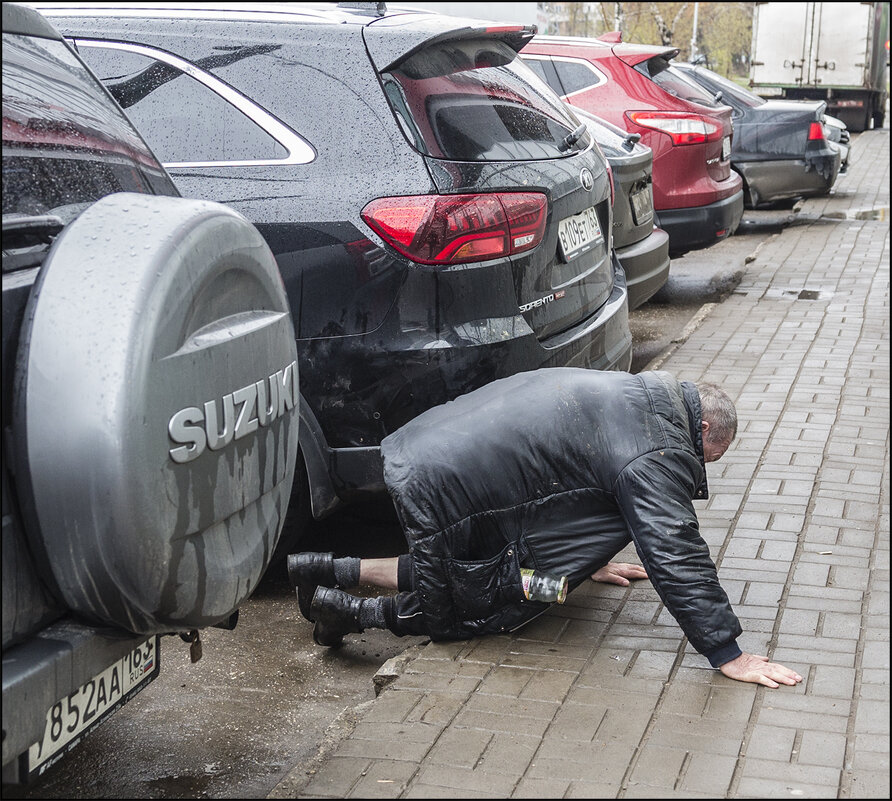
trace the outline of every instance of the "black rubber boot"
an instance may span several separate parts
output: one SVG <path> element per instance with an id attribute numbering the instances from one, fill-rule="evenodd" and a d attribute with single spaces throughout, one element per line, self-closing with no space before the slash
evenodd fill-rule
<path id="1" fill-rule="evenodd" d="M 314 641 L 319 645 L 330 647 L 338 647 L 342 644 L 344 635 L 350 633 L 361 633 L 365 630 L 360 624 L 359 619 L 363 598 L 353 596 L 340 590 L 318 586 L 311 602 L 311 613 L 315 622 L 313 634 Z"/>
<path id="2" fill-rule="evenodd" d="M 302 615 L 309 620 L 316 620 L 311 615 L 311 604 L 316 588 L 320 585 L 327 587 L 335 587 L 337 583 L 335 576 L 333 564 L 333 553 L 303 552 L 287 556 L 287 567 L 290 582 L 296 590 L 299 607 Z"/>

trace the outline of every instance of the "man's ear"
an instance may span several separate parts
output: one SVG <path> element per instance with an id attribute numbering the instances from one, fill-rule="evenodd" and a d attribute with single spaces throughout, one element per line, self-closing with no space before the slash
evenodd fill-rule
<path id="1" fill-rule="evenodd" d="M 701 431 L 704 438 L 707 434 L 710 426 L 708 421 L 703 420 L 701 423 Z"/>

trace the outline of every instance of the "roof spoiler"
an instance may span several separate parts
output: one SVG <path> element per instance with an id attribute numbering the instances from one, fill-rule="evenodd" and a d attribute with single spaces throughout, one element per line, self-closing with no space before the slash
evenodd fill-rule
<path id="1" fill-rule="evenodd" d="M 630 43 L 619 43 L 612 48 L 614 55 L 629 65 L 633 67 L 643 62 L 659 56 L 669 62 L 680 54 L 680 49 L 669 46 L 639 45 Z"/>
<path id="2" fill-rule="evenodd" d="M 381 73 L 391 71 L 422 49 L 445 42 L 479 38 L 495 38 L 505 43 L 518 53 L 537 33 L 537 25 L 501 24 L 472 19 L 462 19 L 436 14 L 400 14 L 395 9 L 392 15 L 374 21 L 364 28 L 364 36 L 369 53 L 377 70 Z M 378 35 L 385 27 L 389 29 L 386 36 Z"/>
<path id="3" fill-rule="evenodd" d="M 62 40 L 62 36 L 39 12 L 30 7 L 4 2 L 2 6 L 2 29 L 4 33 L 11 33 L 50 39 Z"/>

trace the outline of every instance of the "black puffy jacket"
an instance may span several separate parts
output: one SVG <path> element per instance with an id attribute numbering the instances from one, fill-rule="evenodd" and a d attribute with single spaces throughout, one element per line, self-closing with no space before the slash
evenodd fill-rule
<path id="1" fill-rule="evenodd" d="M 624 373 L 572 368 L 549 368 L 503 378 L 446 404 L 428 410 L 383 440 L 384 477 L 409 543 L 417 591 L 432 639 L 451 639 L 511 629 L 533 617 L 545 605 L 525 601 L 518 574 L 521 565 L 568 577 L 572 589 L 604 565 L 632 540 L 655 589 L 694 647 L 716 665 L 740 653 L 735 642 L 741 631 L 699 529 L 692 501 L 708 497 L 703 459 L 699 394 L 694 383 L 680 382 L 667 372 Z"/>

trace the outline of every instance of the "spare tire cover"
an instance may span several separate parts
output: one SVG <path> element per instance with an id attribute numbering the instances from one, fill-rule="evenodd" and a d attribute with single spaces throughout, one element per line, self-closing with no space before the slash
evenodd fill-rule
<path id="1" fill-rule="evenodd" d="M 16 366 L 14 404 L 17 480 L 37 564 L 67 607 L 92 621 L 111 624 L 139 634 L 188 630 L 218 623 L 232 614 L 257 586 L 276 544 L 291 492 L 298 439 L 298 376 L 294 330 L 284 289 L 273 255 L 255 227 L 235 211 L 214 202 L 122 193 L 95 202 L 64 230 L 49 253 L 29 299 Z"/>

